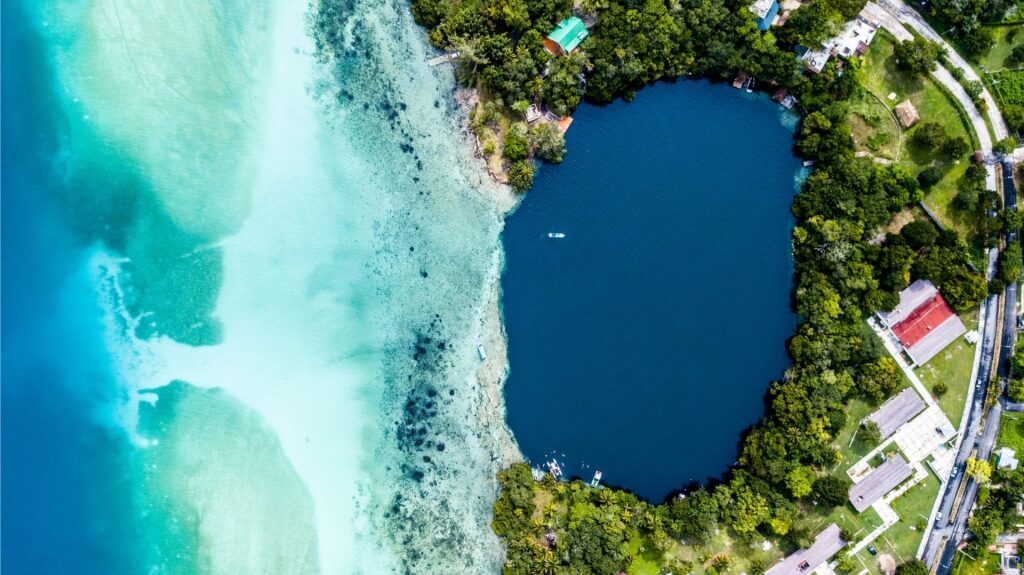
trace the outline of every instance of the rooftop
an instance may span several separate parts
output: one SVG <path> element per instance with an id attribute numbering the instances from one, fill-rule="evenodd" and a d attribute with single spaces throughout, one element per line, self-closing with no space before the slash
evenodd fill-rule
<path id="1" fill-rule="evenodd" d="M 908 387 L 885 403 L 867 418 L 877 424 L 883 439 L 890 436 L 919 413 L 925 409 L 925 404 L 919 395 L 912 387 Z"/>
<path id="2" fill-rule="evenodd" d="M 917 280 L 900 292 L 898 305 L 891 312 L 879 312 L 878 315 L 887 327 L 891 327 L 901 321 L 914 310 L 923 303 L 929 300 L 937 293 L 937 288 L 929 280 Z"/>
<path id="3" fill-rule="evenodd" d="M 912 470 L 905 459 L 900 454 L 896 453 L 868 474 L 859 482 L 853 485 L 849 491 L 849 498 L 850 502 L 858 512 L 862 512 L 913 474 Z"/>
<path id="4" fill-rule="evenodd" d="M 834 523 L 829 525 L 815 537 L 815 541 L 810 548 L 797 550 L 767 571 L 765 575 L 807 575 L 819 567 L 844 547 L 846 543 L 842 540 L 839 527 Z"/>
<path id="5" fill-rule="evenodd" d="M 1005 469 L 1016 470 L 1018 465 L 1019 461 L 1015 456 L 1015 451 L 1007 447 L 1004 447 L 997 451 L 998 460 L 997 467 L 1001 469 Z"/>
<path id="6" fill-rule="evenodd" d="M 547 39 L 555 43 L 560 47 L 564 54 L 568 54 L 574 51 L 582 41 L 588 37 L 589 33 L 582 19 L 576 16 L 572 16 L 561 21 L 552 32 L 548 34 Z"/>
<path id="7" fill-rule="evenodd" d="M 918 121 L 919 117 L 918 112 L 909 99 L 907 99 L 896 105 L 894 110 L 901 124 L 904 128 L 908 128 Z"/>

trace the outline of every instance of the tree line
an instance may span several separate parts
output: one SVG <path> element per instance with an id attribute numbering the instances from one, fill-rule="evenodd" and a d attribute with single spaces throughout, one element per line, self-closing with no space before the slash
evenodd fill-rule
<path id="1" fill-rule="evenodd" d="M 515 114 L 525 101 L 541 101 L 553 109 L 569 110 L 583 98 L 603 103 L 618 97 L 629 99 L 646 83 L 685 75 L 720 80 L 742 71 L 787 88 L 799 98 L 805 114 L 795 137 L 795 151 L 815 165 L 793 204 L 794 305 L 801 322 L 786 346 L 793 363 L 768 389 L 765 417 L 741 439 L 737 465 L 718 484 L 660 504 L 642 501 L 624 490 L 592 490 L 579 483 L 534 482 L 525 463 L 515 465 L 500 474 L 501 494 L 494 507 L 493 528 L 508 547 L 504 573 L 602 574 L 619 572 L 642 553 L 629 542 L 645 540 L 673 572 L 688 572 L 696 566 L 667 551 L 679 541 L 704 545 L 723 529 L 740 545 L 771 538 L 788 550 L 809 545 L 815 532 L 806 510 L 826 510 L 846 504 L 847 478 L 829 473 L 842 458 L 834 440 L 847 423 L 847 404 L 856 397 L 878 405 L 901 385 L 899 369 L 864 322 L 871 313 L 896 306 L 899 291 L 920 277 L 934 281 L 952 307 L 962 311 L 977 305 L 989 290 L 983 275 L 971 269 L 968 244 L 953 231 L 940 232 L 921 224 L 906 226 L 898 233 L 878 234 L 892 216 L 919 201 L 928 178 L 897 166 L 885 166 L 855 156 L 848 116 L 851 98 L 862 90 L 857 66 L 840 69 L 835 59 L 819 74 L 801 74 L 793 48 L 827 37 L 863 7 L 863 0 L 833 1 L 814 0 L 795 11 L 785 27 L 762 34 L 744 1 L 682 0 L 585 0 L 581 7 L 597 14 L 597 23 L 578 57 L 554 58 L 541 49 L 541 38 L 572 9 L 566 0 L 413 0 L 413 11 L 437 46 L 460 47 L 460 80 L 481 86 Z M 731 559 L 727 556 L 701 557 L 699 567 L 708 574 L 728 572 Z M 516 161 L 528 160 L 529 132 L 517 127 Z M 932 137 L 950 153 L 965 153 L 960 144 Z M 754 564 L 748 572 L 758 575 L 766 566 Z"/>

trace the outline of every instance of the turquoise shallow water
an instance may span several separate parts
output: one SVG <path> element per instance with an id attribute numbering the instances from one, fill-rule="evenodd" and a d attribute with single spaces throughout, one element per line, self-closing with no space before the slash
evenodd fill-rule
<path id="1" fill-rule="evenodd" d="M 686 484 L 720 476 L 735 459 L 740 432 L 761 417 L 766 387 L 787 365 L 784 341 L 792 332 L 795 318 L 789 309 L 791 205 L 799 163 L 791 153 L 791 131 L 780 122 L 781 109 L 766 98 L 701 81 L 649 86 L 632 103 L 579 109 L 567 136 L 568 152 L 564 165 L 544 167 L 522 205 L 508 220 L 503 236 L 507 261 L 502 281 L 511 370 L 506 390 L 509 423 L 524 454 L 535 464 L 557 458 L 567 475 L 581 474 L 588 481 L 599 468 L 609 484 L 621 485 L 655 501 Z M 564 240 L 546 237 L 552 231 L 566 233 Z"/>
<path id="2" fill-rule="evenodd" d="M 285 0 L 267 3 L 202 0 L 174 3 L 57 0 L 4 7 L 4 423 L 4 566 L 16 571 L 120 573 L 302 573 L 485 572 L 497 568 L 501 549 L 487 527 L 498 462 L 475 415 L 482 399 L 475 380 L 481 311 L 497 269 L 499 219 L 464 143 L 451 102 L 451 71 L 425 67 L 425 44 L 404 3 L 319 3 Z"/>
<path id="3" fill-rule="evenodd" d="M 501 223 L 451 107 L 451 71 L 427 68 L 424 39 L 403 2 L 319 2 L 311 14 L 305 1 L 281 0 L 267 3 L 196 0 L 174 3 L 56 0 L 3 4 L 3 396 L 2 553 L 7 571 L 31 573 L 497 573 L 503 554 L 488 526 L 502 436 L 479 381 L 476 350 L 501 258 L 498 239 Z M 620 108 L 581 112 L 577 133 L 586 134 L 586 115 Z"/>

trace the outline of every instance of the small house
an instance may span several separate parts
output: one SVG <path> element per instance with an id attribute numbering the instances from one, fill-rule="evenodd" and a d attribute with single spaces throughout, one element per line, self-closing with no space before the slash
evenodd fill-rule
<path id="1" fill-rule="evenodd" d="M 572 16 L 561 21 L 552 32 L 548 34 L 543 43 L 546 50 L 555 55 L 568 56 L 578 49 L 578 46 L 590 35 L 583 20 L 576 16 Z"/>
<path id="2" fill-rule="evenodd" d="M 919 117 L 918 112 L 908 98 L 895 106 L 894 110 L 900 123 L 904 129 L 908 129 L 918 121 Z"/>

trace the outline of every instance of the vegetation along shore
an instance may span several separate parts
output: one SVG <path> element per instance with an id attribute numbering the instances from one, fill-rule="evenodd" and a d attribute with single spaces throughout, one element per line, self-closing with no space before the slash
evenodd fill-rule
<path id="1" fill-rule="evenodd" d="M 431 44 L 456 56 L 458 81 L 479 91 L 479 100 L 470 121 L 491 172 L 521 192 L 531 186 L 533 159 L 559 163 L 564 155 L 565 118 L 585 99 L 598 104 L 632 96 L 650 82 L 688 77 L 724 81 L 749 76 L 802 114 L 793 149 L 814 168 L 793 204 L 794 307 L 802 320 L 787 345 L 793 364 L 768 388 L 765 417 L 741 438 L 738 462 L 719 483 L 658 504 L 641 500 L 626 491 L 535 478 L 526 464 L 514 464 L 500 474 L 501 494 L 494 507 L 493 528 L 507 546 L 506 573 L 762 573 L 785 552 L 808 547 L 827 522 L 839 522 L 845 542 L 855 537 L 842 521 L 850 480 L 839 468 L 860 424 L 849 413 L 880 403 L 906 384 L 903 373 L 864 321 L 876 311 L 895 308 L 900 292 L 917 279 L 931 280 L 954 311 L 964 314 L 1020 276 L 1020 249 L 1006 250 L 991 284 L 979 270 L 983 249 L 997 245 L 1001 234 L 1019 229 L 1020 222 L 986 186 L 986 169 L 973 160 L 975 138 L 956 101 L 928 75 L 943 58 L 942 49 L 922 37 L 899 40 L 884 33 L 882 59 L 859 58 L 861 51 L 813 64 L 796 56 L 837 36 L 866 7 L 864 0 L 813 0 L 790 7 L 782 25 L 765 26 L 746 0 L 581 0 L 574 5 L 568 0 L 413 0 L 413 15 L 428 30 Z M 891 110 L 897 93 L 920 108 L 921 118 L 900 118 Z M 969 10 L 936 0 L 936 13 L 960 21 Z M 991 1 L 973 19 L 1001 18 L 1009 4 Z M 928 222 L 917 203 L 931 201 L 941 227 Z M 841 574 L 861 571 L 849 556 L 835 566 Z M 575 29 L 577 42 L 562 42 L 561 27 Z M 877 441 L 869 427 L 860 441 Z M 910 562 L 900 570 L 910 573 L 921 566 Z M 934 386 L 938 397 L 947 391 L 944 384 Z M 968 30 L 961 42 L 976 41 Z"/>

